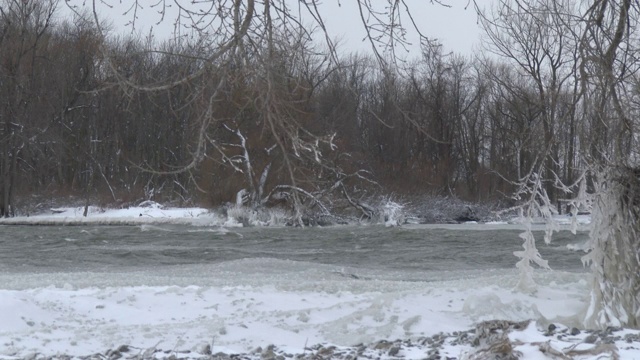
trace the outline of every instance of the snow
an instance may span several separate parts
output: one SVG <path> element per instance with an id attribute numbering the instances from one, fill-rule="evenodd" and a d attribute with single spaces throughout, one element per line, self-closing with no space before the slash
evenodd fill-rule
<path id="1" fill-rule="evenodd" d="M 346 347 L 383 340 L 408 339 L 470 330 L 480 322 L 497 319 L 516 321 L 533 320 L 527 328 L 509 332 L 509 336 L 525 359 L 547 359 L 540 344 L 544 343 L 558 351 L 583 347 L 588 350 L 594 347 L 584 342 L 588 332 L 565 338 L 544 336 L 544 332 L 551 323 L 565 330 L 579 325 L 579 312 L 588 305 L 588 274 L 542 270 L 533 274 L 539 289 L 534 293 L 517 292 L 518 273 L 516 269 L 509 271 L 487 270 L 464 273 L 437 281 L 397 281 L 386 279 L 360 279 L 332 266 L 271 259 L 245 259 L 210 265 L 185 265 L 156 271 L 119 273 L 0 274 L 0 359 L 40 358 L 64 354 L 77 357 L 101 353 L 127 344 L 132 356 L 156 349 L 179 353 L 181 357 L 202 358 L 208 345 L 213 353 L 248 353 L 272 344 L 283 351 L 298 354 L 308 352 L 311 345 L 322 344 Z M 225 221 L 203 209 L 169 209 L 150 204 L 145 207 L 117 210 L 91 209 L 88 217 L 82 217 L 82 209 L 58 209 L 50 214 L 12 220 L 35 223 L 106 222 L 140 222 L 146 231 L 159 231 L 152 224 L 164 222 L 222 225 Z M 622 359 L 640 358 L 640 344 L 624 342 L 624 334 L 638 335 L 638 331 L 624 329 L 615 344 Z M 439 355 L 457 358 L 472 356 L 476 349 L 470 344 L 445 341 Z M 428 357 L 428 347 L 405 348 L 397 355 L 409 359 Z M 585 354 L 578 359 L 606 359 L 606 354 Z M 500 224 L 464 224 L 471 228 L 504 226 Z M 395 358 L 385 352 L 380 358 Z"/>
<path id="2" fill-rule="evenodd" d="M 241 275 L 229 268 L 211 269 L 210 276 L 227 274 L 232 279 L 222 279 L 206 285 L 102 286 L 79 286 L 65 282 L 45 286 L 45 279 L 25 278 L 20 279 L 34 288 L 0 290 L 0 310 L 4 317 L 0 325 L 0 358 L 10 359 L 32 353 L 41 353 L 47 355 L 64 354 L 79 356 L 102 352 L 124 345 L 134 346 L 142 351 L 151 348 L 197 351 L 208 344 L 213 344 L 213 352 L 243 353 L 272 344 L 291 353 L 303 353 L 306 345 L 325 343 L 348 346 L 380 340 L 428 336 L 441 332 L 450 333 L 471 328 L 476 322 L 495 318 L 521 320 L 532 318 L 551 318 L 570 317 L 584 302 L 580 295 L 586 288 L 586 282 L 580 280 L 572 284 L 578 275 L 565 274 L 567 282 L 551 284 L 535 296 L 512 291 L 516 278 L 510 275 L 492 275 L 477 279 L 405 284 L 387 281 L 362 281 L 336 276 L 320 281 L 302 281 L 308 274 L 295 275 L 296 270 L 278 281 L 253 279 L 263 266 L 273 266 L 260 260 L 241 261 L 235 266 L 255 269 L 256 273 Z M 470 350 L 468 345 L 442 349 L 452 357 Z M 520 335 L 538 341 L 539 332 L 533 331 Z M 99 284 L 108 279 L 93 279 Z"/>
<path id="3" fill-rule="evenodd" d="M 37 215 L 38 216 L 21 216 L 3 219 L 0 223 L 45 224 L 49 223 L 58 224 L 68 224 L 95 223 L 115 224 L 119 223 L 130 224 L 179 223 L 198 225 L 202 225 L 217 224 L 221 221 L 217 215 L 203 208 L 166 208 L 159 204 L 151 201 L 146 201 L 139 206 L 120 209 L 105 209 L 89 205 L 87 217 L 83 216 L 84 212 L 84 207 L 69 208 L 53 208 L 50 212 Z"/>

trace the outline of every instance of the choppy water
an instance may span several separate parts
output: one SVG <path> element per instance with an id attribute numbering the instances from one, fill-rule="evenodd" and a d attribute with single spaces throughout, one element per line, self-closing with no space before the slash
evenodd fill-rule
<path id="1" fill-rule="evenodd" d="M 513 252 L 521 249 L 522 243 L 518 230 L 487 230 L 483 231 L 440 229 L 419 226 L 392 228 L 377 226 L 354 226 L 323 228 L 211 228 L 167 225 L 162 226 L 0 226 L 0 272 L 6 276 L 12 274 L 77 273 L 81 272 L 102 273 L 137 271 L 159 271 L 193 265 L 217 265 L 244 259 L 274 259 L 306 264 L 328 265 L 347 268 L 362 274 L 369 272 L 392 272 L 401 273 L 410 278 L 419 277 L 421 273 L 457 271 L 504 269 L 513 268 L 517 260 Z M 573 235 L 567 231 L 556 233 L 550 246 L 543 243 L 541 233 L 537 233 L 539 251 L 554 270 L 584 271 L 580 260 L 583 253 L 569 250 L 566 245 L 584 243 L 587 238 L 586 232 Z"/>

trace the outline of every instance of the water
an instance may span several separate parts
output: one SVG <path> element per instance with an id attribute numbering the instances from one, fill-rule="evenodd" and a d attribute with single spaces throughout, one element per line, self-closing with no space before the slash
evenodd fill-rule
<path id="1" fill-rule="evenodd" d="M 580 262 L 581 253 L 569 250 L 567 246 L 586 242 L 586 232 L 573 236 L 567 231 L 558 234 L 551 245 L 538 244 L 542 254 L 557 271 L 538 271 L 533 275 L 541 290 L 534 294 L 516 291 L 519 277 L 513 252 L 522 248 L 518 229 L 491 229 L 487 226 L 443 228 L 416 225 L 397 228 L 378 226 L 350 226 L 323 228 L 246 228 L 232 229 L 169 225 L 155 226 L 86 226 L 5 226 L 0 229 L 0 343 L 17 345 L 20 357 L 35 351 L 83 355 L 125 344 L 144 348 L 174 349 L 184 340 L 178 349 L 193 348 L 198 342 L 215 340 L 215 346 L 223 351 L 244 352 L 273 343 L 301 349 L 307 344 L 326 343 L 348 346 L 385 339 L 396 339 L 470 328 L 474 322 L 495 319 L 519 320 L 545 318 L 567 320 L 588 303 L 587 275 Z"/>
<path id="2" fill-rule="evenodd" d="M 456 229 L 440 229 L 421 226 L 390 228 L 379 226 L 351 226 L 324 228 L 209 228 L 171 225 L 161 226 L 0 226 L 0 273 L 6 275 L 17 274 L 76 273 L 86 272 L 99 273 L 150 271 L 159 272 L 193 266 L 227 264 L 245 259 L 286 261 L 290 264 L 310 264 L 326 266 L 336 269 L 349 269 L 349 274 L 395 273 L 408 278 L 421 277 L 423 273 L 502 269 L 513 269 L 518 259 L 512 253 L 522 248 L 518 230 L 495 230 L 475 231 Z M 553 242 L 547 246 L 542 241 L 542 233 L 537 233 L 539 251 L 553 269 L 569 271 L 584 271 L 580 259 L 583 253 L 568 250 L 567 245 L 585 243 L 587 233 L 572 235 L 568 230 L 555 234 Z"/>

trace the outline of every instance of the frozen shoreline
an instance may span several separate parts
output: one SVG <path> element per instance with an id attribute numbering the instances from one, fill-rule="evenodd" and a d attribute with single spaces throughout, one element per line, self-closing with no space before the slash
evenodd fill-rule
<path id="1" fill-rule="evenodd" d="M 588 302 L 588 275 L 584 273 L 537 272 L 538 293 L 528 294 L 514 290 L 518 277 L 516 270 L 477 272 L 448 280 L 414 282 L 368 279 L 346 276 L 332 266 L 271 259 L 255 259 L 224 262 L 220 264 L 150 269 L 144 272 L 100 273 L 0 273 L 0 359 L 56 359 L 119 358 L 256 359 L 296 358 L 303 359 L 419 359 L 486 359 L 494 341 L 507 339 L 510 349 L 528 359 L 548 359 L 553 352 L 575 359 L 640 359 L 640 331 L 622 329 L 600 332 L 574 328 L 578 321 L 576 312 Z M 243 226 L 237 222 L 200 208 L 180 209 L 165 208 L 152 206 L 115 210 L 90 209 L 88 218 L 82 216 L 82 208 L 57 209 L 49 214 L 20 218 L 0 219 L 0 224 L 45 225 L 142 225 L 141 231 L 164 231 L 154 225 L 169 224 L 222 227 Z M 468 223 L 464 224 L 407 224 L 408 228 L 467 230 L 498 229 L 522 230 L 522 225 L 503 223 Z M 488 322 L 496 325 L 480 337 L 474 327 Z M 531 319 L 526 327 L 513 325 Z M 567 221 L 561 228 L 569 228 Z"/>
<path id="2" fill-rule="evenodd" d="M 370 359 L 425 359 L 429 360 L 452 359 L 474 359 L 478 360 L 512 358 L 535 359 L 635 359 L 636 351 L 640 352 L 640 333 L 619 328 L 614 328 L 603 331 L 582 331 L 552 324 L 545 330 L 539 329 L 534 322 L 489 321 L 478 324 L 474 329 L 449 333 L 441 332 L 432 336 L 426 336 L 410 339 L 382 340 L 351 346 L 337 346 L 325 343 L 305 346 L 300 352 L 290 351 L 271 344 L 257 347 L 248 352 L 216 351 L 214 338 L 211 343 L 203 342 L 190 349 L 181 348 L 165 349 L 157 346 L 142 348 L 124 344 L 104 351 L 75 356 L 65 354 L 47 355 L 34 353 L 23 358 L 0 355 L 0 359 L 7 360 L 30 359 L 92 359 L 96 358 L 117 359 L 124 357 L 128 359 L 201 359 L 232 360 L 296 359 L 305 360 L 332 359 L 341 360 Z M 620 343 L 626 344 L 621 352 L 619 347 Z"/>
<path id="3" fill-rule="evenodd" d="M 409 290 L 379 293 L 370 291 L 306 291 L 267 286 L 248 286 L 241 283 L 235 286 L 179 286 L 80 288 L 70 285 L 15 291 L 0 290 L 0 306 L 8 316 L 0 326 L 0 359 L 87 359 L 91 358 L 186 359 L 422 359 L 488 359 L 491 354 L 506 356 L 504 348 L 526 359 L 576 359 L 636 359 L 640 357 L 640 331 L 612 328 L 602 331 L 591 331 L 565 326 L 559 322 L 544 323 L 526 320 L 504 320 L 505 317 L 526 317 L 526 312 L 518 314 L 536 302 L 547 316 L 561 309 L 559 316 L 577 304 L 575 294 L 548 302 L 531 301 L 552 296 L 556 290 L 543 288 L 542 293 L 534 297 L 510 294 L 507 289 L 483 286 L 464 290 L 464 286 L 448 284 L 430 289 L 422 284 L 417 292 Z M 502 311 L 483 314 L 497 298 Z M 493 315 L 497 320 L 486 320 Z"/>
<path id="4" fill-rule="evenodd" d="M 204 208 L 165 208 L 156 203 L 149 203 L 149 206 L 141 206 L 122 209 L 106 209 L 90 206 L 86 217 L 84 214 L 84 207 L 77 207 L 55 208 L 47 212 L 29 216 L 19 216 L 0 219 L 0 224 L 9 225 L 84 225 L 88 224 L 101 225 L 132 225 L 172 223 L 190 225 L 215 225 L 222 219 L 217 215 Z"/>
<path id="5" fill-rule="evenodd" d="M 47 212 L 29 216 L 21 216 L 5 218 L 0 218 L 0 225 L 69 226 L 96 225 L 132 226 L 147 224 L 155 225 L 164 224 L 200 226 L 237 227 L 244 227 L 242 218 L 252 216 L 243 214 L 241 209 L 237 214 L 227 215 L 204 208 L 166 208 L 159 204 L 147 201 L 146 206 L 140 206 L 123 209 L 108 209 L 90 206 L 87 216 L 83 216 L 84 208 L 80 207 L 55 208 Z M 461 230 L 524 230 L 524 225 L 517 219 L 512 219 L 501 221 L 450 223 L 418 223 L 410 219 L 402 226 L 412 228 Z M 555 225 L 558 230 L 570 230 L 574 225 L 578 231 L 589 231 L 591 219 L 589 215 L 579 215 L 574 219 L 567 215 L 554 216 Z M 283 213 L 274 210 L 269 219 L 249 219 L 249 226 L 285 226 L 286 220 Z M 547 224 L 541 219 L 533 219 L 532 230 L 546 230 Z M 360 225 L 357 221 L 349 225 Z"/>

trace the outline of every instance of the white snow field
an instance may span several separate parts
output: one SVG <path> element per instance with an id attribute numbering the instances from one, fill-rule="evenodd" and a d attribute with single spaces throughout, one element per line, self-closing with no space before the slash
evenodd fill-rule
<path id="1" fill-rule="evenodd" d="M 489 270 L 448 274 L 438 281 L 363 280 L 327 265 L 262 258 L 230 261 L 219 264 L 178 266 L 154 271 L 112 273 L 0 273 L 0 359 L 79 358 L 97 354 L 95 358 L 222 358 L 233 353 L 244 359 L 276 358 L 276 356 L 321 359 L 342 358 L 421 359 L 425 358 L 488 359 L 493 349 L 487 339 L 502 334 L 508 338 L 513 351 L 523 359 L 640 359 L 640 335 L 637 330 L 613 329 L 606 331 L 579 330 L 580 314 L 587 304 L 589 293 L 589 274 L 557 271 L 541 271 L 534 274 L 539 287 L 534 295 L 515 290 L 518 277 L 516 269 L 508 271 Z M 134 209 L 93 212 L 85 219 L 79 209 L 61 209 L 55 214 L 13 220 L 49 223 L 74 221 L 98 223 L 120 219 L 132 222 L 214 222 L 203 209 L 164 209 L 152 206 Z M 468 332 L 480 324 L 476 334 Z M 472 224 L 474 230 L 483 224 Z"/>

